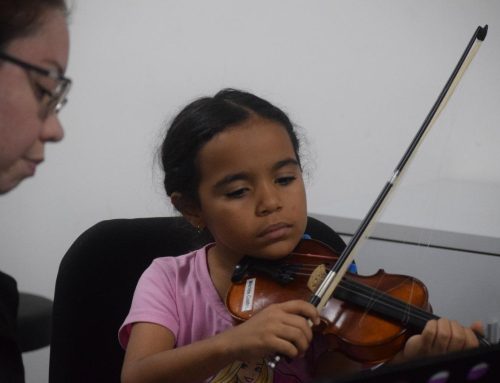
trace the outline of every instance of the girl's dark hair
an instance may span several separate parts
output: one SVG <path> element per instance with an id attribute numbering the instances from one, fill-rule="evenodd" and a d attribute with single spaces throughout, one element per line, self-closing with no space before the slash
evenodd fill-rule
<path id="1" fill-rule="evenodd" d="M 28 35 L 34 32 L 38 26 L 45 12 L 50 9 L 57 9 L 63 11 L 66 15 L 68 11 L 65 0 L 0 0 L 0 49 L 4 49 L 10 41 L 16 38 Z"/>
<path id="2" fill-rule="evenodd" d="M 233 89 L 223 89 L 214 96 L 200 98 L 187 105 L 173 120 L 161 147 L 161 160 L 164 172 L 164 186 L 168 197 L 174 192 L 178 192 L 195 203 L 199 203 L 198 194 L 198 188 L 200 177 L 197 161 L 197 155 L 202 146 L 212 139 L 216 135 L 229 127 L 243 123 L 253 115 L 261 117 L 281 124 L 287 132 L 292 143 L 297 159 L 300 165 L 299 148 L 299 141 L 292 123 L 286 114 L 281 110 L 267 101 L 250 93 Z"/>

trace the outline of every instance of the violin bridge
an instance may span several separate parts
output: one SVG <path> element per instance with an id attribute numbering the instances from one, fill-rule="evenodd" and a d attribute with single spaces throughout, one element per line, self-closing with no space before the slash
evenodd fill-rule
<path id="1" fill-rule="evenodd" d="M 311 292 L 315 292 L 322 282 L 328 273 L 324 264 L 322 264 L 316 267 L 316 268 L 311 274 L 308 280 L 307 285 Z"/>

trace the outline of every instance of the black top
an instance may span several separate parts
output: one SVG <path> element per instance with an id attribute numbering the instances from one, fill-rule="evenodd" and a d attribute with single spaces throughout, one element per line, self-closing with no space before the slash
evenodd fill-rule
<path id="1" fill-rule="evenodd" d="M 16 333 L 17 325 L 16 323 L 19 298 L 16 281 L 10 276 L 0 271 L 0 382 L 5 383 L 17 383 L 24 382 L 24 371 L 21 353 L 18 346 Z"/>

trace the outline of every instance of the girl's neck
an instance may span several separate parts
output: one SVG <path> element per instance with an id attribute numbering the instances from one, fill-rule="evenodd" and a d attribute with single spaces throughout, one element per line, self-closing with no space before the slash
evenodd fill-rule
<path id="1" fill-rule="evenodd" d="M 235 267 L 239 262 L 243 256 L 238 257 L 236 256 L 228 256 L 221 254 L 219 248 L 215 245 L 207 249 L 207 261 L 209 273 L 213 283 L 221 299 L 224 301 L 228 290 L 231 284 L 231 277 Z"/>

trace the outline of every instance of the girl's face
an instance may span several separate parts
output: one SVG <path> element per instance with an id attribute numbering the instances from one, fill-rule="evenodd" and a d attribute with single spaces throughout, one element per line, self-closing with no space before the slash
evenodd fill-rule
<path id="1" fill-rule="evenodd" d="M 63 138 L 63 131 L 57 116 L 53 114 L 43 118 L 40 108 L 41 97 L 44 97 L 41 88 L 50 90 L 50 79 L 44 78 L 7 61 L 0 61 L 0 194 L 6 192 L 14 187 L 25 178 L 34 175 L 36 166 L 44 160 L 44 144 L 49 141 L 57 142 Z M 60 10 L 47 10 L 41 24 L 35 33 L 14 40 L 5 48 L 5 53 L 31 64 L 47 69 L 56 69 L 62 74 L 66 67 L 68 58 L 69 40 L 68 31 L 65 17 Z"/>
<path id="2" fill-rule="evenodd" d="M 290 253 L 301 239 L 307 223 L 307 212 L 305 190 L 301 171 L 290 139 L 284 127 L 279 123 L 254 116 L 242 124 L 227 129 L 217 135 L 202 147 L 197 158 L 201 176 L 198 192 L 200 203 L 199 216 L 215 238 L 216 244 L 212 251 L 226 259 L 238 262 L 243 255 L 272 259 L 280 258 Z"/>

